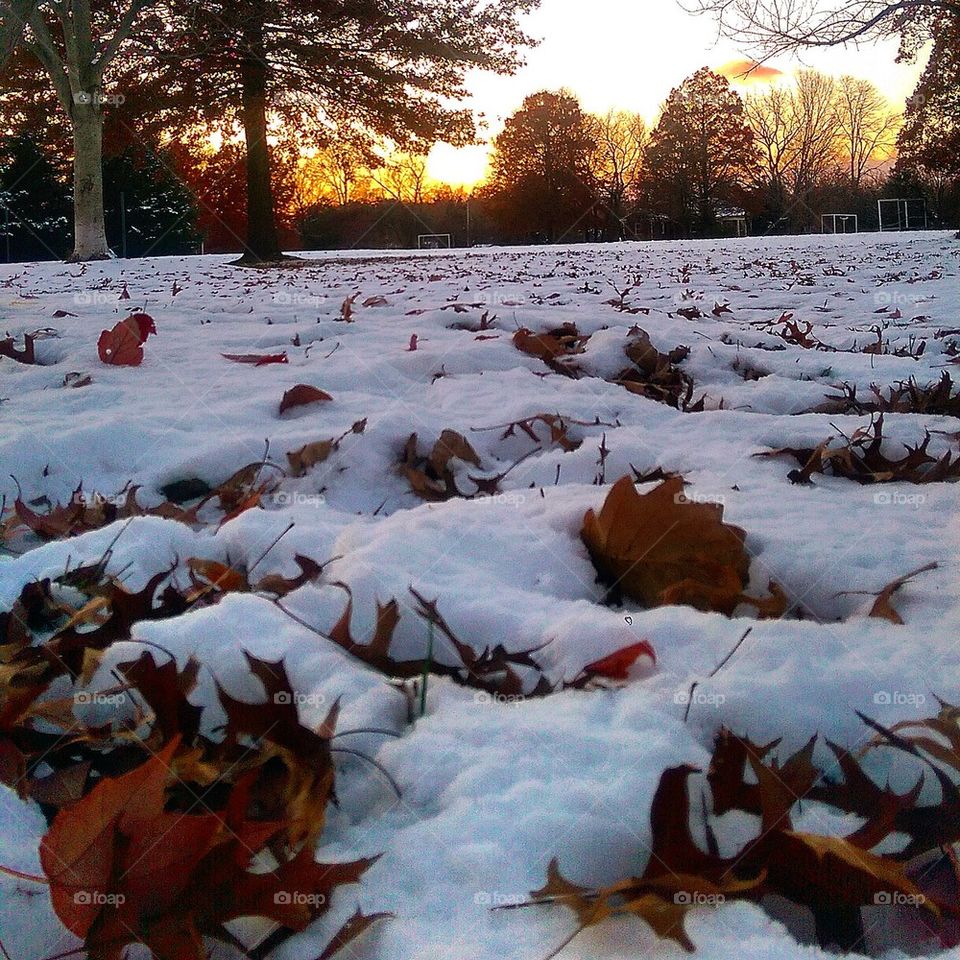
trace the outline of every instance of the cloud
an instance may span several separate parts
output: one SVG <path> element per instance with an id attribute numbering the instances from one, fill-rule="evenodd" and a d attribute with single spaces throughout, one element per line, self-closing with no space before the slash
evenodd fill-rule
<path id="1" fill-rule="evenodd" d="M 771 66 L 749 59 L 740 59 L 727 62 L 715 71 L 733 82 L 742 84 L 759 83 L 768 83 L 784 76 L 783 71 Z"/>

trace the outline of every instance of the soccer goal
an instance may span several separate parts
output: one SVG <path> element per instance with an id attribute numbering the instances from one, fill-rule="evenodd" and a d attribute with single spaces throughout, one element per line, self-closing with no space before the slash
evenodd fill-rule
<path id="1" fill-rule="evenodd" d="M 829 234 L 836 234 L 859 233 L 858 217 L 856 214 L 842 213 L 829 213 L 821 215 L 821 227 L 822 233 Z"/>
<path id="2" fill-rule="evenodd" d="M 926 202 L 924 198 L 890 198 L 878 200 L 878 211 L 879 227 L 881 232 L 927 229 L 928 221 Z"/>
<path id="3" fill-rule="evenodd" d="M 451 239 L 451 234 L 446 233 L 440 234 L 422 234 L 418 235 L 418 249 L 432 250 L 433 249 L 446 249 L 451 248 L 452 244 Z"/>

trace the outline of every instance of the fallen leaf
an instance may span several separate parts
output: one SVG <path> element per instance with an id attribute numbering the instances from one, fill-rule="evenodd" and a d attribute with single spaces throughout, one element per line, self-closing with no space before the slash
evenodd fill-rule
<path id="1" fill-rule="evenodd" d="M 298 384 L 285 392 L 280 403 L 279 414 L 283 415 L 287 410 L 316 402 L 329 401 L 333 399 L 328 393 L 314 386 L 306 384 Z"/>
<path id="2" fill-rule="evenodd" d="M 656 653 L 648 641 L 643 640 L 622 648 L 598 660 L 586 665 L 583 670 L 587 673 L 613 680 L 629 680 L 629 669 L 641 655 L 647 656 L 656 664 Z"/>
<path id="3" fill-rule="evenodd" d="M 257 366 L 273 364 L 286 364 L 289 362 L 286 352 L 278 354 L 269 354 L 265 355 L 251 354 L 220 354 L 226 359 L 232 362 Z"/>
<path id="4" fill-rule="evenodd" d="M 723 507 L 716 503 L 694 503 L 683 495 L 683 478 L 667 479 L 647 495 L 638 494 L 630 477 L 623 477 L 613 485 L 598 515 L 591 509 L 585 515 L 581 536 L 603 581 L 613 590 L 619 591 L 649 607 L 677 603 L 732 615 L 747 582 L 749 558 L 744 548 L 745 533 L 741 528 L 722 523 Z"/>
<path id="5" fill-rule="evenodd" d="M 148 314 L 136 313 L 119 322 L 110 330 L 103 331 L 98 341 L 98 353 L 102 362 L 109 365 L 128 366 L 139 366 L 142 362 L 144 354 L 143 345 L 151 334 L 156 334 L 155 322 Z"/>

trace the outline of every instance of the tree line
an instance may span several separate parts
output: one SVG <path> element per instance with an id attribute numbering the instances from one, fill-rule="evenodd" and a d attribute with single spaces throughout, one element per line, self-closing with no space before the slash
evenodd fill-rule
<path id="1" fill-rule="evenodd" d="M 857 214 L 862 228 L 875 224 L 878 197 L 924 197 L 935 224 L 957 219 L 960 175 L 960 14 L 952 0 L 915 0 L 907 17 L 901 5 L 861 0 L 811 24 L 789 20 L 795 7 L 700 4 L 718 15 L 726 32 L 779 51 L 840 41 L 859 16 L 867 33 L 898 34 L 904 59 L 932 44 L 931 58 L 902 116 L 895 113 L 869 81 L 806 71 L 742 97 L 726 78 L 704 67 L 669 93 L 653 126 L 627 111 L 592 116 L 565 90 L 529 95 L 493 142 L 489 177 L 470 193 L 428 181 L 425 156 L 433 142 L 474 143 L 476 123 L 462 103 L 468 70 L 514 72 L 529 41 L 520 22 L 538 0 L 516 0 L 466 9 L 455 0 L 419 0 L 400 6 L 382 0 L 63 0 L 0 0 L 0 256 L 100 258 L 124 246 L 131 255 L 237 249 L 247 262 L 271 261 L 300 246 L 412 246 L 422 233 L 451 233 L 455 244 L 724 235 L 750 225 L 751 232 L 797 232 L 820 229 L 822 213 Z"/>

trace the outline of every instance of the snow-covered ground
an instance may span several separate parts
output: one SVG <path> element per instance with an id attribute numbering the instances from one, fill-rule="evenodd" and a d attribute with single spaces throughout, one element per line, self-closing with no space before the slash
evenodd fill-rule
<path id="1" fill-rule="evenodd" d="M 341 728 L 390 727 L 402 737 L 354 736 L 351 745 L 374 756 L 401 785 L 399 801 L 373 767 L 352 761 L 340 765 L 340 810 L 332 813 L 323 841 L 326 856 L 383 854 L 358 887 L 348 888 L 327 920 L 282 947 L 280 960 L 311 960 L 354 906 L 397 913 L 356 947 L 357 955 L 382 960 L 538 960 L 565 937 L 574 921 L 562 908 L 490 912 L 540 886 L 555 854 L 566 877 L 588 885 L 610 882 L 643 869 L 649 839 L 649 803 L 663 768 L 685 762 L 704 768 L 718 727 L 796 748 L 817 731 L 851 748 L 867 740 L 856 708 L 886 723 L 935 711 L 934 694 L 960 702 L 960 606 L 956 587 L 959 485 L 866 485 L 819 475 L 809 487 L 788 482 L 792 459 L 751 457 L 772 447 L 803 447 L 868 424 L 870 417 L 809 413 L 843 380 L 860 387 L 940 379 L 951 337 L 934 334 L 960 326 L 960 244 L 941 233 L 403 253 L 323 254 L 301 269 L 253 271 L 229 267 L 227 257 L 155 259 L 84 265 L 36 264 L 0 267 L 0 331 L 57 330 L 36 344 L 42 366 L 0 359 L 0 491 L 64 503 L 77 486 L 109 496 L 137 483 L 141 504 L 161 503 L 160 486 L 191 476 L 216 484 L 269 449 L 273 461 L 309 442 L 337 437 L 366 417 L 365 433 L 348 435 L 334 455 L 216 532 L 153 517 L 135 519 L 116 544 L 111 565 L 132 589 L 187 556 L 253 562 L 293 522 L 259 571 L 293 574 L 295 553 L 333 562 L 321 582 L 292 593 L 286 603 L 303 619 L 328 629 L 343 611 L 345 581 L 354 591 L 354 636 L 368 636 L 377 600 L 402 604 L 394 653 L 422 657 L 427 627 L 410 609 L 414 586 L 473 647 L 532 648 L 554 681 L 642 637 L 657 650 L 656 666 L 643 657 L 620 688 L 501 703 L 438 679 L 430 682 L 426 716 L 407 726 L 405 698 L 381 677 L 293 622 L 262 597 L 240 594 L 178 618 L 141 624 L 135 634 L 205 663 L 198 697 L 213 698 L 214 676 L 236 695 L 257 696 L 241 651 L 285 661 L 310 717 L 342 697 Z M 607 607 L 579 533 L 583 517 L 630 468 L 682 472 L 690 496 L 723 502 L 726 521 L 746 529 L 754 595 L 776 580 L 807 617 L 760 621 L 677 608 Z M 445 427 L 467 436 L 489 477 L 530 453 L 504 479 L 498 496 L 424 504 L 395 467 L 411 432 L 427 451 Z M 687 928 L 704 959 L 820 957 L 753 905 L 737 904 L 695 912 Z M 626 365 L 622 350 L 635 324 L 647 331 L 657 349 L 692 348 L 681 365 L 706 397 L 704 413 L 684 413 L 605 381 Z M 32 960 L 76 946 L 34 888 L 1 878 L 0 937 L 15 960 Z M 25 582 L 98 557 L 119 531 L 116 526 L 0 557 L 0 610 L 8 610 Z M 561 958 L 675 957 L 683 952 L 633 920 L 604 925 L 576 939 Z M 579 380 L 555 374 L 511 343 L 518 326 L 541 332 L 569 321 L 587 336 Z M 1 789 L 0 864 L 34 872 L 44 821 L 37 810 Z M 133 310 L 147 311 L 157 323 L 140 368 L 108 367 L 97 359 L 97 336 Z M 932 430 L 935 455 L 957 445 L 955 418 L 890 413 L 883 424 L 891 452 Z M 508 423 L 542 412 L 571 418 L 578 450 L 503 435 Z M 840 592 L 871 591 L 932 560 L 940 565 L 897 592 L 903 626 L 864 616 L 872 599 Z M 838 353 L 787 345 L 758 324 L 791 313 Z M 321 387 L 334 401 L 278 414 L 281 395 L 299 382 Z M 926 339 L 922 358 L 841 351 L 871 342 L 879 322 L 893 348 Z M 290 363 L 252 367 L 221 355 L 284 352 Z M 716 678 L 704 679 L 752 624 L 752 633 Z M 806 828 L 835 832 L 831 819 L 805 807 Z M 62 386 L 73 371 L 93 377 L 87 387 Z M 125 644 L 110 659 L 129 660 L 143 649 Z M 687 719 L 684 693 L 701 680 Z M 342 303 L 354 295 L 352 322 L 343 322 Z M 601 442 L 609 451 L 597 485 Z"/>

